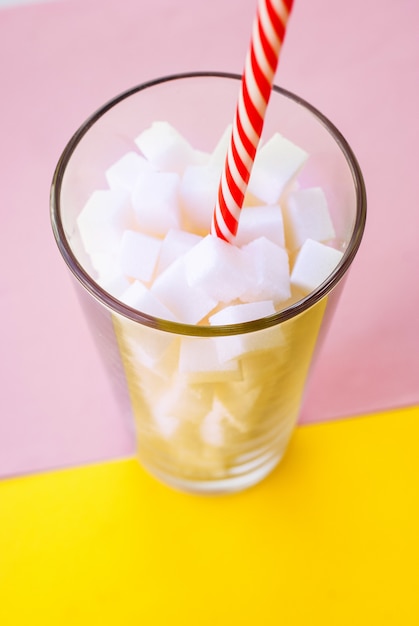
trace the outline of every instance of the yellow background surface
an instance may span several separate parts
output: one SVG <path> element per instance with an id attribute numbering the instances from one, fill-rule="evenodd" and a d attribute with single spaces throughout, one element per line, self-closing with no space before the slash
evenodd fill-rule
<path id="1" fill-rule="evenodd" d="M 280 465 L 262 484 L 237 495 L 213 497 L 190 496 L 172 491 L 148 476 L 133 458 L 8 480 L 0 482 L 0 625 L 42 625 L 209 625 L 419 625 L 419 454 L 419 407 L 376 415 L 297 428 L 288 452 Z"/>

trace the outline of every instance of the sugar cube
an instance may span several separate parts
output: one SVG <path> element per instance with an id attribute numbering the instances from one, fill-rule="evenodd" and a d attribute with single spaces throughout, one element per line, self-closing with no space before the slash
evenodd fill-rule
<path id="1" fill-rule="evenodd" d="M 120 266 L 124 274 L 128 276 L 148 283 L 152 278 L 154 273 L 162 243 L 159 239 L 136 231 L 127 230 L 122 234 L 119 256 Z"/>
<path id="2" fill-rule="evenodd" d="M 174 417 L 184 423 L 188 420 L 192 421 L 202 417 L 209 411 L 212 401 L 212 396 L 204 386 L 193 385 L 183 376 L 175 376 L 160 389 L 160 393 L 154 395 L 154 398 L 150 398 L 153 404 L 152 410 L 155 417 L 170 416 Z"/>
<path id="3" fill-rule="evenodd" d="M 240 249 L 212 235 L 208 235 L 183 256 L 188 284 L 193 288 L 200 288 L 216 301 L 229 302 L 239 297 L 247 287 L 247 277 L 245 271 L 245 257 Z"/>
<path id="4" fill-rule="evenodd" d="M 264 318 L 275 313 L 275 308 L 272 301 L 260 301 L 255 303 L 235 304 L 226 307 L 210 317 L 210 321 L 211 325 L 226 325 L 243 323 Z"/>
<path id="5" fill-rule="evenodd" d="M 144 174 L 138 179 L 131 196 L 132 203 L 138 224 L 142 231 L 158 236 L 164 236 L 170 228 L 180 228 L 179 192 L 180 178 L 178 174 L 174 173 L 149 172 L 148 174 Z"/>
<path id="6" fill-rule="evenodd" d="M 136 280 L 122 293 L 120 300 L 129 306 L 139 311 L 158 318 L 173 321 L 177 321 L 173 313 L 162 303 L 158 299 L 153 292 L 142 283 Z"/>
<path id="7" fill-rule="evenodd" d="M 215 337 L 217 348 L 218 356 L 221 362 L 225 362 L 232 359 L 241 357 L 250 352 L 269 350 L 283 344 L 284 340 L 280 326 L 276 326 L 256 331 L 243 334 Z M 229 325 L 261 319 L 275 313 L 275 308 L 272 301 L 260 301 L 260 302 L 237 304 L 228 306 L 209 317 L 210 325 Z"/>
<path id="8" fill-rule="evenodd" d="M 145 172 L 150 172 L 152 168 L 148 161 L 142 156 L 134 151 L 130 151 L 124 155 L 106 170 L 105 175 L 110 189 L 124 189 L 128 191 L 131 191 L 140 175 Z"/>
<path id="9" fill-rule="evenodd" d="M 244 432 L 243 426 L 240 422 L 230 411 L 226 406 L 216 395 L 213 399 L 211 408 L 201 421 L 200 432 L 203 441 L 210 446 L 219 447 L 223 446 L 230 431 L 231 434 L 231 426 L 237 433 L 237 430 Z"/>
<path id="10" fill-rule="evenodd" d="M 240 247 L 258 238 L 263 236 L 269 239 L 274 243 L 280 246 L 284 247 L 285 243 L 282 211 L 279 205 L 260 205 L 258 206 L 244 206 L 241 211 L 240 216 L 237 234 L 234 241 L 235 246 Z"/>
<path id="11" fill-rule="evenodd" d="M 106 252 L 103 251 L 99 252 L 90 253 L 90 261 L 98 276 L 97 280 L 100 282 L 110 280 L 117 275 L 121 274 L 120 268 L 119 268 L 118 251 Z"/>
<path id="12" fill-rule="evenodd" d="M 241 379 L 241 372 L 239 363 L 233 360 L 227 362 L 221 363 L 219 359 L 215 340 L 211 337 L 185 337 L 181 338 L 179 358 L 179 371 L 187 375 L 189 380 L 195 382 L 208 383 L 223 382 Z"/>
<path id="13" fill-rule="evenodd" d="M 220 173 L 216 168 L 207 166 L 197 166 L 193 165 L 186 168 L 180 185 L 180 197 L 181 207 L 187 223 L 190 230 L 197 233 L 204 234 L 209 232 L 220 180 Z"/>
<path id="14" fill-rule="evenodd" d="M 248 280 L 248 285 L 244 292 L 240 295 L 240 300 L 244 302 L 254 302 L 260 300 L 271 300 L 276 304 L 285 301 L 291 297 L 288 254 L 285 249 L 277 245 L 265 237 L 261 237 L 243 246 L 242 251 L 246 259 L 246 264 Z"/>
<path id="15" fill-rule="evenodd" d="M 278 133 L 276 133 L 257 152 L 249 182 L 248 189 L 252 193 L 267 204 L 273 204 L 277 203 L 283 191 L 292 179 L 299 171 L 302 167 L 309 156 L 305 151 Z"/>
<path id="16" fill-rule="evenodd" d="M 200 241 L 202 237 L 184 230 L 170 229 L 163 240 L 158 261 L 156 272 L 158 274 L 162 273 L 169 265 L 184 254 Z"/>
<path id="17" fill-rule="evenodd" d="M 184 262 L 185 255 L 178 259 L 156 278 L 152 286 L 151 290 L 162 303 L 169 308 L 180 322 L 188 324 L 196 324 L 205 317 L 217 305 L 217 301 L 199 287 L 191 287 L 187 280 Z"/>
<path id="18" fill-rule="evenodd" d="M 123 295 L 130 287 L 130 283 L 126 276 L 120 273 L 111 276 L 98 279 L 99 285 L 106 291 L 114 297 L 121 300 Z"/>
<path id="19" fill-rule="evenodd" d="M 329 211 L 326 196 L 321 188 L 317 187 L 315 188 L 301 189 L 290 193 L 284 203 L 284 221 L 286 236 L 287 247 L 292 251 L 301 247 L 306 239 L 311 239 L 322 242 L 335 238 L 335 232 Z"/>
<path id="20" fill-rule="evenodd" d="M 194 149 L 191 157 L 191 161 L 190 165 L 205 166 L 209 165 L 210 158 L 210 154 L 204 151 L 196 149 Z"/>
<path id="21" fill-rule="evenodd" d="M 226 157 L 230 141 L 233 127 L 232 124 L 229 124 L 224 131 L 213 151 L 210 156 L 209 163 L 210 166 L 218 170 L 219 175 L 225 165 Z"/>
<path id="22" fill-rule="evenodd" d="M 291 274 L 291 283 L 297 287 L 309 292 L 317 288 L 334 270 L 342 258 L 343 254 L 342 252 L 324 244 L 311 239 L 307 239 L 301 248 L 296 258 Z"/>
<path id="23" fill-rule="evenodd" d="M 187 165 L 196 162 L 197 155 L 192 147 L 186 139 L 172 126 L 168 122 L 160 121 L 156 121 L 148 128 L 141 133 L 135 140 L 136 144 L 146 158 L 155 169 L 164 172 L 175 172 L 182 174 Z"/>
<path id="24" fill-rule="evenodd" d="M 173 334 L 162 332 L 153 328 L 130 321 L 124 320 L 124 324 L 120 327 L 119 337 L 123 339 L 123 345 L 130 360 L 131 366 L 139 377 L 137 382 L 141 385 L 141 382 L 144 368 L 151 369 L 154 373 L 158 373 L 159 377 L 163 379 L 167 377 L 166 373 L 169 368 L 168 363 L 165 358 L 167 354 L 171 357 L 171 350 L 176 343 L 176 339 Z M 169 357 L 168 362 L 173 360 Z"/>
<path id="25" fill-rule="evenodd" d="M 227 410 L 221 402 L 215 398 L 211 409 L 203 419 L 201 423 L 200 430 L 201 436 L 205 443 L 217 447 L 221 447 L 224 443 L 225 437 L 223 421 L 224 422 L 230 418 L 229 414 Z"/>
<path id="26" fill-rule="evenodd" d="M 77 219 L 77 224 L 82 242 L 86 252 L 90 254 L 100 252 L 111 253 L 117 250 L 123 230 L 128 226 L 130 219 L 130 212 L 129 195 L 123 190 L 118 189 L 112 190 L 95 190 L 84 206 Z"/>
<path id="27" fill-rule="evenodd" d="M 166 439 L 171 439 L 174 435 L 178 428 L 180 422 L 179 418 L 178 418 L 171 414 L 159 409 L 159 406 L 154 410 L 153 417 L 157 426 L 158 430 L 162 436 Z"/>

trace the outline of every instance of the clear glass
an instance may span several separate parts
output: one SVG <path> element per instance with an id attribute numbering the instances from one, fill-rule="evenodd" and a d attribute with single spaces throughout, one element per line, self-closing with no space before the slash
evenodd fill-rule
<path id="1" fill-rule="evenodd" d="M 299 415 L 308 375 L 338 299 L 347 272 L 361 242 L 366 216 L 366 195 L 361 171 L 349 146 L 337 129 L 318 111 L 300 98 L 278 87 L 273 88 L 264 127 L 264 135 L 268 138 L 277 131 L 306 150 L 311 155 L 299 178 L 304 186 L 321 186 L 327 196 L 337 235 L 334 245 L 344 252 L 341 262 L 327 280 L 308 296 L 293 301 L 286 309 L 268 317 L 230 326 L 194 326 L 158 319 L 124 305 L 95 283 L 95 274 L 81 244 L 76 226 L 76 218 L 94 189 L 106 188 L 104 171 L 133 146 L 133 139 L 155 120 L 166 120 L 181 132 L 195 148 L 210 151 L 233 118 L 241 76 L 219 73 L 191 73 L 162 78 L 133 88 L 110 101 L 85 122 L 66 146 L 55 171 L 51 192 L 51 220 L 58 247 L 74 278 L 78 294 L 120 403 L 121 414 L 127 412 L 135 422 L 140 462 L 153 475 L 172 487 L 195 493 L 220 493 L 241 490 L 258 482 L 278 464 L 286 449 Z M 215 346 L 227 355 L 225 367 L 213 370 L 204 355 L 210 355 Z M 190 372 L 178 356 L 185 351 L 201 355 L 200 366 Z"/>

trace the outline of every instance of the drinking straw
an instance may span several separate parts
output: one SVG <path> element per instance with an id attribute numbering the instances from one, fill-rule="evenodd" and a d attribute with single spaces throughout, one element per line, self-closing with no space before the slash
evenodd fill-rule
<path id="1" fill-rule="evenodd" d="M 246 58 L 230 141 L 223 172 L 221 178 L 211 226 L 211 233 L 228 242 L 233 242 L 238 226 L 239 217 L 263 127 L 265 114 L 269 99 L 288 20 L 294 0 L 259 0 L 256 14 L 253 25 L 252 36 Z"/>

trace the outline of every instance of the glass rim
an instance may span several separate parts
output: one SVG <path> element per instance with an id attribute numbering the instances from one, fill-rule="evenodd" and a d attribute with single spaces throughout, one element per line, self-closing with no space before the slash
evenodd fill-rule
<path id="1" fill-rule="evenodd" d="M 94 124 L 111 109 L 121 102 L 137 93 L 158 85 L 178 80 L 198 78 L 214 78 L 241 81 L 241 75 L 234 73 L 210 71 L 195 71 L 168 75 L 144 82 L 126 90 L 108 101 L 84 121 L 69 140 L 59 159 L 53 175 L 50 193 L 50 216 L 52 228 L 58 248 L 71 272 L 86 291 L 108 309 L 134 322 L 160 330 L 177 334 L 193 336 L 221 336 L 241 334 L 269 328 L 291 319 L 309 309 L 331 292 L 344 276 L 349 268 L 361 243 L 366 221 L 366 188 L 359 164 L 348 142 L 334 124 L 314 106 L 299 96 L 274 84 L 272 90 L 307 110 L 327 130 L 341 150 L 351 173 L 356 196 L 356 216 L 352 234 L 347 247 L 340 262 L 324 282 L 306 296 L 274 314 L 246 322 L 226 325 L 196 325 L 170 321 L 150 315 L 129 307 L 100 287 L 79 262 L 72 250 L 65 233 L 61 216 L 61 188 L 67 165 L 80 142 Z"/>

